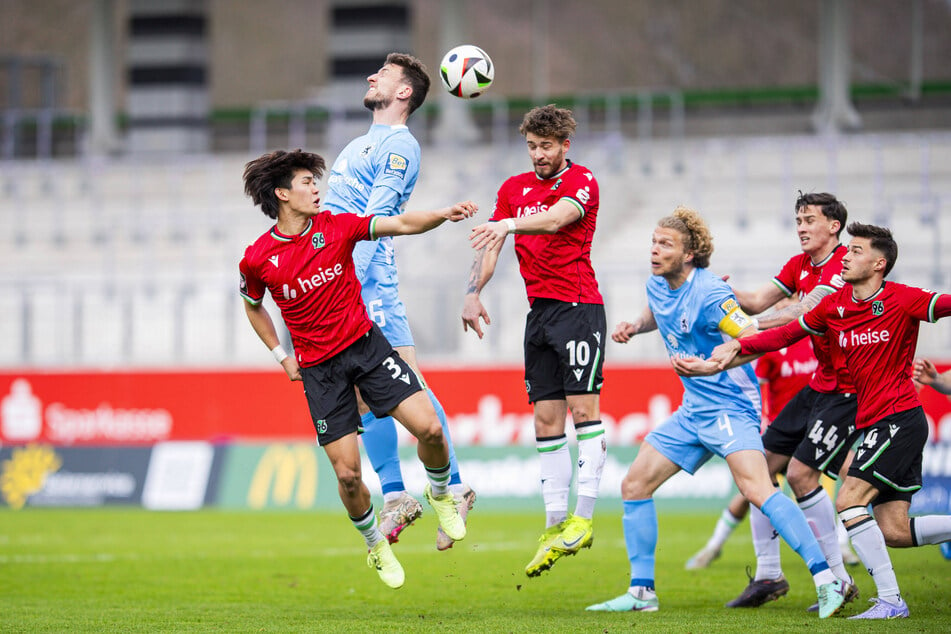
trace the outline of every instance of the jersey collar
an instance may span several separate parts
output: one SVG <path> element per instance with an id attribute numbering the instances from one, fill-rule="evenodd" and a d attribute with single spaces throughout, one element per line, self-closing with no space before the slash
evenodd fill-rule
<path id="1" fill-rule="evenodd" d="M 566 166 L 561 170 L 557 173 L 547 178 L 541 178 L 537 173 L 533 171 L 535 175 L 537 180 L 543 181 L 552 180 L 560 177 L 571 168 L 573 164 L 570 159 L 566 159 Z"/>
<path id="2" fill-rule="evenodd" d="M 880 288 L 867 298 L 860 299 L 855 296 L 855 290 L 853 286 L 852 293 L 852 298 L 855 303 L 860 304 L 867 303 L 872 300 L 883 292 L 885 288 L 886 283 L 884 279 L 880 287 Z"/>
<path id="3" fill-rule="evenodd" d="M 810 257 L 810 265 L 816 268 L 820 268 L 830 261 L 831 258 L 837 253 L 840 248 L 844 248 L 840 242 L 824 259 L 817 263 L 813 263 Z"/>
<path id="4" fill-rule="evenodd" d="M 313 218 L 311 218 L 303 231 L 296 236 L 286 236 L 278 231 L 276 225 L 271 229 L 270 234 L 272 238 L 277 241 L 286 243 L 292 241 L 296 238 L 306 236 L 313 227 Z"/>

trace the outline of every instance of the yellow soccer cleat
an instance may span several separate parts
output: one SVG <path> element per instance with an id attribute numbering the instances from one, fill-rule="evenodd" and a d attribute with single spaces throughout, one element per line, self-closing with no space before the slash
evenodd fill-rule
<path id="1" fill-rule="evenodd" d="M 367 560 L 368 566 L 376 569 L 378 574 L 381 579 L 388 587 L 396 589 L 401 587 L 404 583 L 405 579 L 405 575 L 402 567 L 392 550 L 388 541 L 384 539 L 377 543 L 374 547 L 370 549 Z"/>
<path id="2" fill-rule="evenodd" d="M 538 541 L 539 545 L 534 557 L 526 567 L 525 572 L 528 577 L 534 577 L 551 568 L 555 561 L 562 556 L 563 552 L 552 550 L 552 544 L 559 539 L 566 522 L 562 522 L 546 529 Z"/>

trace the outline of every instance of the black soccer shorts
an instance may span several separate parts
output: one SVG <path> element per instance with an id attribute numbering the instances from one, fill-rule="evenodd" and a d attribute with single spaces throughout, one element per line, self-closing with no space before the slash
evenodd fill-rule
<path id="1" fill-rule="evenodd" d="M 382 417 L 422 387 L 416 374 L 391 346 L 375 323 L 369 331 L 339 353 L 315 366 L 302 368 L 303 383 L 311 416 L 317 435 L 318 445 L 324 445 L 360 429 L 360 420 L 354 386 L 359 386 L 362 398 L 375 416 Z"/>
<path id="2" fill-rule="evenodd" d="M 526 319 L 524 346 L 526 388 L 530 403 L 545 400 L 564 400 L 566 395 L 585 394 L 599 394 L 603 380 L 603 370 L 606 333 L 606 317 L 603 305 L 566 302 L 550 299 L 535 299 Z"/>
<path id="3" fill-rule="evenodd" d="M 880 492 L 873 502 L 873 506 L 894 500 L 909 501 L 922 485 L 922 452 L 928 437 L 929 428 L 923 408 L 919 407 L 890 415 L 861 430 L 864 434 L 864 439 L 856 449 L 856 453 L 847 475 L 861 479 L 869 483 Z"/>

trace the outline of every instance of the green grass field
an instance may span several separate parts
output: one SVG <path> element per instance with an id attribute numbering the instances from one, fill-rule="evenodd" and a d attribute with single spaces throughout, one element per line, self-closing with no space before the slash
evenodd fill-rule
<path id="1" fill-rule="evenodd" d="M 539 578 L 528 579 L 523 572 L 541 528 L 542 512 L 527 514 L 480 513 L 477 505 L 470 518 L 468 538 L 442 554 L 434 549 L 435 519 L 430 511 L 406 532 L 395 548 L 407 573 L 406 585 L 396 592 L 385 587 L 365 564 L 365 547 L 343 513 L 219 512 L 159 513 L 134 509 L 0 511 L 0 631 L 7 632 L 234 632 L 338 631 L 343 632 L 615 632 L 641 630 L 673 632 L 788 631 L 951 631 L 951 562 L 942 559 L 936 546 L 891 552 L 913 618 L 900 622 L 876 623 L 848 621 L 837 617 L 823 621 L 804 610 L 815 599 L 814 587 L 802 562 L 788 549 L 782 554 L 792 589 L 785 598 L 755 610 L 729 610 L 722 606 L 746 585 L 744 567 L 754 561 L 747 524 L 738 529 L 719 560 L 707 571 L 684 571 L 684 561 L 705 542 L 716 516 L 660 513 L 661 540 L 657 557 L 657 580 L 661 610 L 652 614 L 585 613 L 584 606 L 621 594 L 627 586 L 629 574 L 618 509 L 602 509 L 597 516 L 594 548 L 562 561 Z M 869 575 L 859 567 L 852 569 L 862 593 L 860 608 L 875 591 Z M 857 614 L 858 607 L 848 606 L 846 614 Z"/>

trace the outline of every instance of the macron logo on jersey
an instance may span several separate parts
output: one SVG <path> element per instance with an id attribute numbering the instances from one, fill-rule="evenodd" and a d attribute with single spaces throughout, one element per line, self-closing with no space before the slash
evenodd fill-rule
<path id="1" fill-rule="evenodd" d="M 278 267 L 279 257 L 279 255 L 275 255 L 268 258 L 268 261 L 276 268 Z"/>
<path id="2" fill-rule="evenodd" d="M 522 194 L 523 196 L 530 192 L 534 188 L 530 187 L 523 187 Z"/>
<path id="3" fill-rule="evenodd" d="M 800 276 L 800 281 L 809 275 L 809 272 L 804 270 L 805 271 L 801 271 Z"/>
<path id="4" fill-rule="evenodd" d="M 891 333 L 887 330 L 875 330 L 870 329 L 860 332 L 853 331 L 841 332 L 839 336 L 839 344 L 840 348 L 845 349 L 849 347 L 886 343 L 891 339 Z"/>

